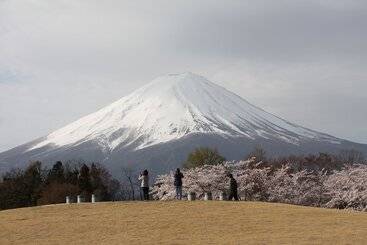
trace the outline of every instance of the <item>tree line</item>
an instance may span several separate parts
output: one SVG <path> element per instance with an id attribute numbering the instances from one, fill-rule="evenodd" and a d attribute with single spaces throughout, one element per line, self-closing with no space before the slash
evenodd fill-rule
<path id="1" fill-rule="evenodd" d="M 139 189 L 138 175 L 138 171 L 128 168 L 123 168 L 120 176 L 120 180 L 114 179 L 105 167 L 97 163 L 86 163 L 82 161 L 70 161 L 65 164 L 59 161 L 54 164 L 51 168 L 44 167 L 41 162 L 37 161 L 29 164 L 27 168 L 23 169 L 13 169 L 4 174 L 0 180 L 0 209 L 6 209 L 49 204 L 64 203 L 66 196 L 76 197 L 78 195 L 82 195 L 88 201 L 93 193 L 102 201 L 121 200 L 135 200 L 141 198 L 141 193 Z M 324 153 L 320 153 L 316 155 L 296 156 L 292 156 L 276 158 L 269 158 L 261 147 L 257 147 L 251 153 L 244 157 L 244 159 L 257 159 L 249 164 L 256 164 L 262 168 L 279 169 L 286 164 L 295 170 L 300 171 L 305 169 L 310 170 L 329 170 L 342 169 L 345 164 L 366 163 L 363 154 L 357 151 L 351 150 L 342 151 L 336 155 Z M 193 169 L 205 166 L 214 166 L 222 164 L 227 160 L 216 149 L 206 148 L 197 148 L 188 155 L 187 159 L 183 164 L 184 169 Z"/>
<path id="2" fill-rule="evenodd" d="M 37 161 L 29 164 L 26 169 L 14 169 L 4 174 L 0 183 L 0 209 L 7 209 L 40 205 L 61 203 L 65 202 L 65 197 L 70 196 L 74 197 L 81 194 L 88 200 L 92 193 L 97 195 L 100 200 L 105 201 L 117 199 L 121 192 L 121 185 L 119 181 L 112 178 L 108 171 L 101 165 L 97 163 L 86 164 L 84 163 L 73 163 L 64 164 L 58 160 L 50 169 L 43 167 L 41 162 Z"/>
<path id="3" fill-rule="evenodd" d="M 255 157 L 257 163 L 264 167 L 280 168 L 285 164 L 291 165 L 295 169 L 301 170 L 305 169 L 310 170 L 331 170 L 342 169 L 347 164 L 366 164 L 366 158 L 362 152 L 353 149 L 347 150 L 342 150 L 336 154 L 327 153 L 321 152 L 317 154 L 299 155 L 293 155 L 277 157 L 268 157 L 266 151 L 261 146 L 257 146 L 241 160 L 247 160 Z M 205 165 L 216 165 L 224 163 L 227 160 L 221 155 L 217 149 L 215 149 L 204 147 L 200 147 L 191 152 L 183 165 L 186 169 L 204 166 Z"/>

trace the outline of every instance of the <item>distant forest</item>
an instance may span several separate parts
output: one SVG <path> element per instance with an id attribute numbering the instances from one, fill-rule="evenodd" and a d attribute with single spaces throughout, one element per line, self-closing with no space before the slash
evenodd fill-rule
<path id="1" fill-rule="evenodd" d="M 96 163 L 86 163 L 82 161 L 69 161 L 65 163 L 58 161 L 51 167 L 47 168 L 40 162 L 31 162 L 26 169 L 12 169 L 1 176 L 0 183 L 0 209 L 7 209 L 50 204 L 65 203 L 66 195 L 75 199 L 77 195 L 81 195 L 89 202 L 91 194 L 95 194 L 100 201 L 111 201 L 134 200 L 141 198 L 138 179 L 137 179 L 139 172 L 134 170 L 122 167 L 117 179 L 113 178 L 109 172 L 103 165 Z M 250 154 L 245 159 L 256 159 L 257 168 L 265 168 L 270 167 L 274 170 L 283 168 L 285 164 L 298 172 L 305 170 L 310 171 L 319 171 L 330 172 L 343 169 L 346 165 L 361 164 L 367 163 L 362 153 L 353 150 L 343 151 L 336 155 L 321 153 L 317 155 L 297 156 L 293 156 L 278 158 L 267 158 L 265 151 L 258 147 Z M 186 162 L 183 165 L 184 170 L 200 168 L 204 166 L 211 166 L 227 164 L 224 158 L 219 154 L 217 150 L 208 148 L 199 148 L 189 154 Z M 158 199 L 161 199 L 163 193 L 157 196 L 154 192 L 160 183 L 156 181 L 153 186 L 151 194 Z"/>

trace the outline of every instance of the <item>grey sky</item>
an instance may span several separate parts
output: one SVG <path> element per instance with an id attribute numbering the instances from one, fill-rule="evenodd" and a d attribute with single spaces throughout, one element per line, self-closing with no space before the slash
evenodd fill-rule
<path id="1" fill-rule="evenodd" d="M 52 0 L 0 0 L 0 152 L 44 135 L 82 116 L 92 112 L 127 94 L 160 75 L 188 71 L 198 73 L 237 93 L 253 103 L 292 122 L 346 139 L 367 143 L 367 31 L 367 1 L 331 0 L 229 1 L 190 0 L 180 1 L 169 0 L 144 1 Z"/>

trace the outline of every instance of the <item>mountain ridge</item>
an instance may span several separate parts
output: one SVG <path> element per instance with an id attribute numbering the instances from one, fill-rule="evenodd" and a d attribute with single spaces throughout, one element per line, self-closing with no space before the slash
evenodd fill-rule
<path id="1" fill-rule="evenodd" d="M 164 162 L 171 166 L 179 166 L 186 154 L 196 146 L 206 146 L 215 147 L 226 152 L 227 159 L 236 160 L 240 155 L 235 151 L 243 151 L 244 155 L 252 146 L 261 145 L 266 146 L 266 150 L 277 155 L 296 153 L 311 153 L 317 151 L 334 151 L 346 148 L 354 148 L 367 152 L 367 145 L 355 143 L 344 140 L 291 123 L 264 110 L 250 103 L 241 97 L 201 76 L 187 72 L 179 74 L 172 74 L 156 78 L 151 82 L 105 107 L 57 130 L 46 136 L 0 154 L 0 166 L 10 166 L 18 161 L 35 160 L 66 160 L 72 158 L 85 158 L 112 166 L 125 165 L 139 165 L 149 167 L 153 164 L 159 170 L 159 162 Z M 177 151 L 182 150 L 179 157 L 170 155 L 165 148 Z M 145 155 L 146 159 L 139 157 L 139 153 Z M 152 160 L 149 154 L 157 156 Z M 163 152 L 153 152 L 154 149 Z M 173 159 L 170 164 L 167 159 Z"/>
<path id="2" fill-rule="evenodd" d="M 46 140 L 34 146 L 30 150 L 36 149 L 49 144 L 60 146 L 74 144 L 88 140 L 97 140 L 104 146 L 112 150 L 122 143 L 128 145 L 139 139 L 146 139 L 137 149 L 179 138 L 191 133 L 217 133 L 230 136 L 246 136 L 252 139 L 259 137 L 265 138 L 269 131 L 273 131 L 275 136 L 279 136 L 280 140 L 287 140 L 291 143 L 297 143 L 297 138 L 283 132 L 289 131 L 294 134 L 306 138 L 313 138 L 338 143 L 338 139 L 288 122 L 265 111 L 255 106 L 233 93 L 209 81 L 203 77 L 190 73 L 184 73 L 159 77 L 143 87 L 94 113 L 80 119 L 48 135 Z M 264 125 L 270 128 L 264 131 Z"/>

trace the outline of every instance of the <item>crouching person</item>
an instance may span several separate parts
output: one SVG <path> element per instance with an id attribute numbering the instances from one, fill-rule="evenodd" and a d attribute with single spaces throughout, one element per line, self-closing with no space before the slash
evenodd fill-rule
<path id="1" fill-rule="evenodd" d="M 234 178 L 232 174 L 229 174 L 228 176 L 230 179 L 230 189 L 229 196 L 228 200 L 231 201 L 234 199 L 236 201 L 238 201 L 239 200 L 238 195 L 237 187 L 238 188 L 237 182 Z"/>

